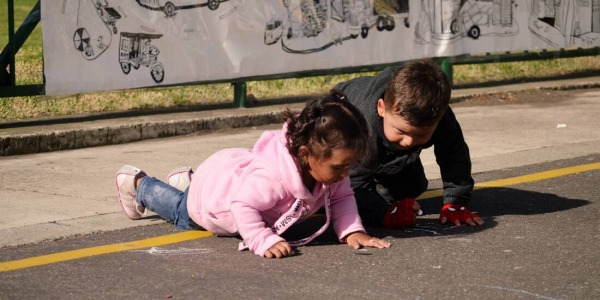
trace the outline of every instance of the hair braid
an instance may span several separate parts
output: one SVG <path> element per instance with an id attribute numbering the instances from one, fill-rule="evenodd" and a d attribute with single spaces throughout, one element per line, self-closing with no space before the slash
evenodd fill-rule
<path id="1" fill-rule="evenodd" d="M 303 167 L 299 158 L 299 147 L 306 146 L 309 150 L 310 154 L 316 157 L 329 158 L 333 149 L 352 149 L 361 157 L 366 157 L 370 147 L 368 139 L 368 129 L 366 121 L 358 109 L 348 101 L 342 93 L 333 89 L 328 95 L 309 101 L 304 109 L 298 114 L 292 113 L 289 109 L 284 112 L 285 120 L 287 124 L 287 147 L 289 152 L 295 159 L 299 168 Z"/>

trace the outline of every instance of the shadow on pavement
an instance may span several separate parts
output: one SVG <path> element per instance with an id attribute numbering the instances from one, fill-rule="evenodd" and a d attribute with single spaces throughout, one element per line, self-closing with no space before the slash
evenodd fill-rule
<path id="1" fill-rule="evenodd" d="M 526 216 L 565 211 L 587 205 L 590 201 L 560 197 L 554 194 L 542 193 L 509 188 L 488 188 L 473 191 L 471 204 L 469 208 L 480 215 L 485 221 L 485 225 L 472 227 L 467 225 L 458 227 L 439 223 L 438 218 L 442 203 L 442 197 L 419 200 L 424 215 L 417 218 L 417 223 L 415 227 L 398 230 L 370 227 L 366 228 L 370 235 L 381 238 L 387 237 L 400 238 L 408 238 L 430 236 L 441 236 L 464 235 L 484 231 L 499 225 L 495 217 L 507 215 L 521 215 Z M 305 221 L 290 229 L 282 235 L 287 241 L 297 240 L 309 236 L 320 228 L 325 222 L 324 216 L 319 216 Z M 339 243 L 331 227 L 308 246 L 330 245 Z"/>

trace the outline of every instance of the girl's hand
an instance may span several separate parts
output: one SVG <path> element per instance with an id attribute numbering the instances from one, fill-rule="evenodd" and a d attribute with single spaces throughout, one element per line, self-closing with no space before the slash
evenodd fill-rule
<path id="1" fill-rule="evenodd" d="M 291 256 L 293 252 L 291 247 L 288 242 L 281 241 L 283 242 L 279 242 L 274 245 L 263 254 L 267 258 L 281 258 Z"/>
<path id="2" fill-rule="evenodd" d="M 345 239 L 347 244 L 353 248 L 358 250 L 362 246 L 366 247 L 383 248 L 388 248 L 392 245 L 387 241 L 372 237 L 364 233 L 360 232 L 355 232 L 348 235 Z"/>

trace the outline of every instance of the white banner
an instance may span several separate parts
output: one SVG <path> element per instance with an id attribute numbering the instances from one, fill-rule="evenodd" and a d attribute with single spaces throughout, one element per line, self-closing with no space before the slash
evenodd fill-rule
<path id="1" fill-rule="evenodd" d="M 43 31 L 44 67 L 47 95 L 58 95 L 204 81 L 227 80 L 245 77 L 399 62 L 418 58 L 496 52 L 600 46 L 600 0 L 263 0 L 41 0 Z"/>

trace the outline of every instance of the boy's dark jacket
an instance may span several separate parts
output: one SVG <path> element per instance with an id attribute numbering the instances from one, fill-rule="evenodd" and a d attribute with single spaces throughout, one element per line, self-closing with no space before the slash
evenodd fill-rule
<path id="1" fill-rule="evenodd" d="M 398 201 L 403 192 L 397 189 L 398 185 L 390 185 L 386 186 L 390 199 L 383 200 L 381 195 L 375 191 L 375 177 L 395 176 L 409 163 L 421 163 L 417 158 L 421 150 L 433 146 L 437 164 L 439 165 L 443 182 L 443 196 L 445 204 L 449 203 L 467 205 L 473 188 L 474 182 L 471 176 L 471 164 L 469 150 L 455 116 L 449 106 L 430 139 L 425 145 L 407 150 L 399 150 L 384 137 L 382 118 L 377 113 L 377 101 L 383 98 L 388 83 L 393 75 L 398 71 L 400 67 L 391 67 L 381 71 L 377 77 L 361 77 L 345 82 L 339 83 L 335 88 L 345 94 L 349 101 L 355 105 L 363 114 L 368 122 L 373 148 L 373 152 L 377 157 L 365 166 L 354 165 L 350 173 L 352 186 L 355 191 L 359 208 L 369 210 L 360 212 L 362 217 L 368 216 L 369 220 L 364 220 L 366 224 L 382 226 L 383 222 L 383 216 L 389 206 L 388 202 Z"/>

